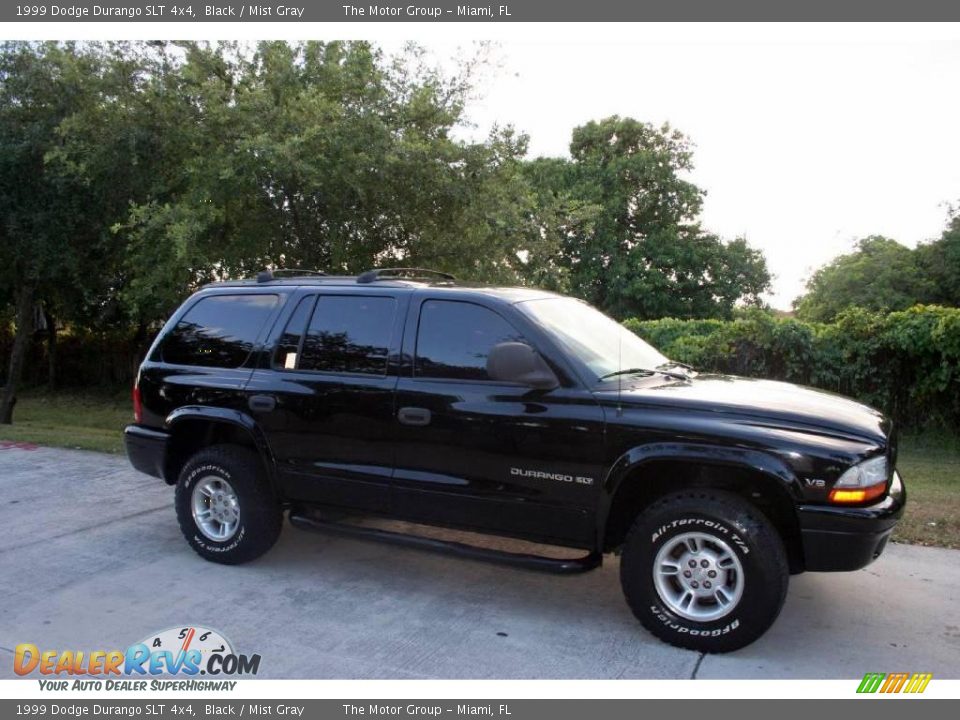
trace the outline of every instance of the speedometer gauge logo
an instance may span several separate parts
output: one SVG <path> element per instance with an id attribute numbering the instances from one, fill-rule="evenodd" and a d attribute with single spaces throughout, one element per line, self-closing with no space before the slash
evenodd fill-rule
<path id="1" fill-rule="evenodd" d="M 151 654 L 166 651 L 170 651 L 175 659 L 179 655 L 186 658 L 188 652 L 196 667 L 201 668 L 200 673 L 205 675 L 205 669 L 213 655 L 234 656 L 233 646 L 219 631 L 201 626 L 181 627 L 167 629 L 143 639 L 139 644 L 148 647 Z"/>

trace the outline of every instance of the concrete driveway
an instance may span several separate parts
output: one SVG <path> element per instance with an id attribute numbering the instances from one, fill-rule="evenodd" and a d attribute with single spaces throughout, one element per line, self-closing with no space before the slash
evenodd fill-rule
<path id="1" fill-rule="evenodd" d="M 927 671 L 938 677 L 960 677 L 960 551 L 892 545 L 878 562 L 859 573 L 805 575 L 793 578 L 784 612 L 767 636 L 744 650 L 724 656 L 707 656 L 666 646 L 646 633 L 630 614 L 619 592 L 617 558 L 607 557 L 603 568 L 583 576 L 557 577 L 370 542 L 309 534 L 287 526 L 275 550 L 248 566 L 226 567 L 205 562 L 192 552 L 180 535 L 172 509 L 173 489 L 131 470 L 124 458 L 77 451 L 0 445 L 0 678 L 14 677 L 11 653 L 17 644 L 30 641 L 45 649 L 122 649 L 156 631 L 183 624 L 200 624 L 220 630 L 240 652 L 262 654 L 261 678 L 859 678 L 864 672 Z"/>

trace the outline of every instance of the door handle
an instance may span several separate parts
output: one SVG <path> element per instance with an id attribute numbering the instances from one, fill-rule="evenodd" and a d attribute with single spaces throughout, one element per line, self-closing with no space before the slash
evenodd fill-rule
<path id="1" fill-rule="evenodd" d="M 252 395 L 248 401 L 248 407 L 254 412 L 270 412 L 274 410 L 276 406 L 276 398 L 269 395 Z"/>
<path id="2" fill-rule="evenodd" d="M 399 409 L 397 416 L 399 421 L 403 424 L 413 426 L 427 426 L 431 421 L 431 413 L 428 409 L 413 407 L 405 407 Z"/>

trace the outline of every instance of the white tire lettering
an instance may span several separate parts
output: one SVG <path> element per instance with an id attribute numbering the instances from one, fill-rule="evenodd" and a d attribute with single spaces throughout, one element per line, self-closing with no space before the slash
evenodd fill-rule
<path id="1" fill-rule="evenodd" d="M 703 630 L 684 626 L 672 620 L 656 605 L 651 605 L 650 610 L 654 615 L 670 629 L 675 631 L 680 634 L 690 634 L 691 636 L 710 637 L 717 637 L 728 634 L 740 627 L 739 619 L 733 620 L 723 627 L 710 630 Z"/>

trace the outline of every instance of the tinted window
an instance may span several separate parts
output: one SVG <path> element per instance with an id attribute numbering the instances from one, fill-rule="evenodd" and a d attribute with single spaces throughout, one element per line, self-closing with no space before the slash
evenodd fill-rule
<path id="1" fill-rule="evenodd" d="M 450 301 L 427 301 L 422 305 L 417 340 L 416 375 L 424 377 L 476 380 L 489 380 L 486 370 L 486 362 L 490 349 L 497 344 L 509 341 L 523 341 L 523 337 L 499 315 L 489 309 L 470 303 Z"/>
<path id="2" fill-rule="evenodd" d="M 396 304 L 394 298 L 357 296 L 320 296 L 308 328 L 299 365 L 299 369 L 385 375 Z"/>
<path id="3" fill-rule="evenodd" d="M 199 366 L 232 368 L 240 367 L 249 355 L 266 321 L 278 300 L 277 295 L 222 295 L 206 297 L 192 306 L 163 341 L 161 351 L 163 362 Z"/>
<path id="4" fill-rule="evenodd" d="M 280 339 L 274 354 L 274 363 L 275 367 L 286 369 L 292 369 L 296 368 L 302 337 L 315 302 L 317 297 L 312 295 L 302 298 L 287 324 L 283 334 Z"/>

